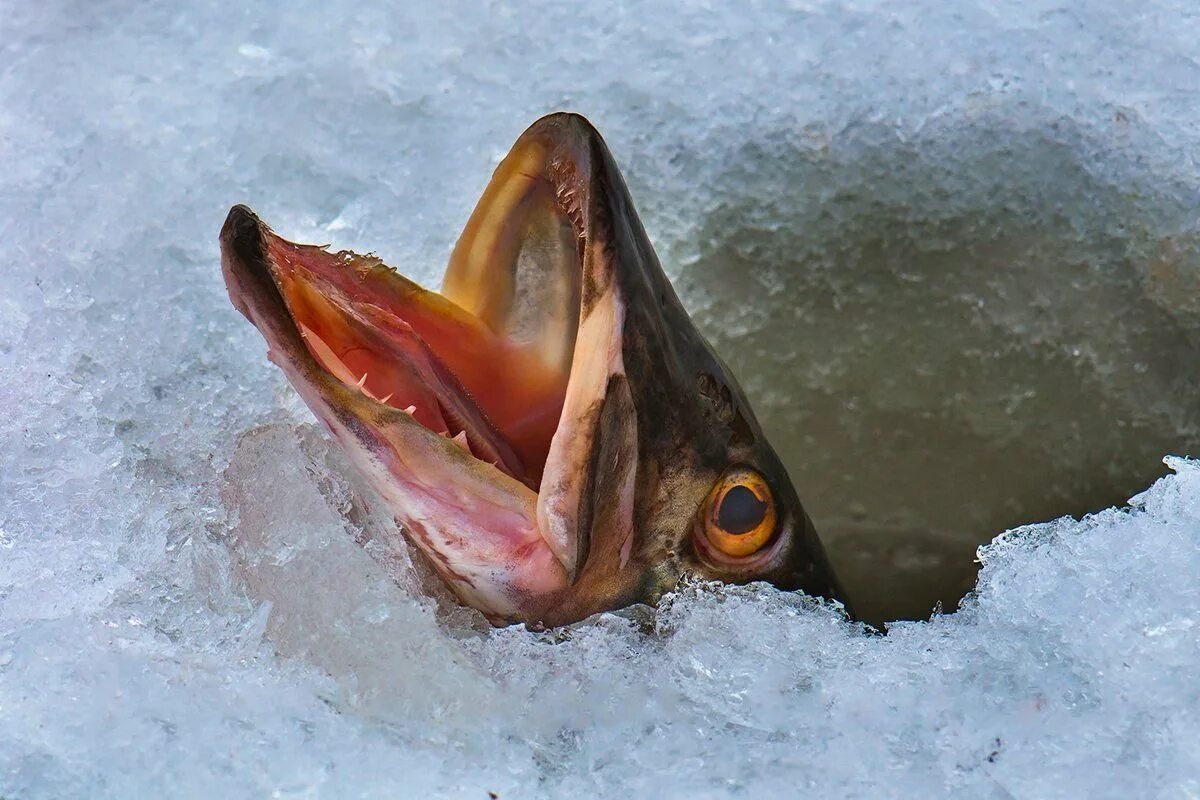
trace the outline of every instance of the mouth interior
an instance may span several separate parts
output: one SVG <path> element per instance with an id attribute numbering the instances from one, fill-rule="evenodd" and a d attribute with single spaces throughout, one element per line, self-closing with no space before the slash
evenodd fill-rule
<path id="1" fill-rule="evenodd" d="M 310 353 L 332 377 L 358 390 L 367 401 L 406 410 L 427 429 L 446 437 L 537 491 L 562 410 L 571 368 L 579 311 L 579 237 L 547 180 L 521 172 L 505 178 L 502 164 L 456 248 L 448 274 L 445 295 L 425 290 L 372 257 L 293 244 L 271 236 L 272 276 Z"/>

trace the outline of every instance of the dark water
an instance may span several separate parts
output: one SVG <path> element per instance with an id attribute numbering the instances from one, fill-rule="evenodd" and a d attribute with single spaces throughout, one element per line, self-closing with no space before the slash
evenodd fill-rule
<path id="1" fill-rule="evenodd" d="M 698 324 L 741 378 L 767 431 L 784 460 L 860 612 L 872 622 L 926 617 L 938 602 L 949 611 L 975 583 L 975 548 L 1006 528 L 1121 504 L 1164 472 L 1162 455 L 1200 453 L 1200 257 L 1191 219 L 1197 195 L 1191 187 L 1159 181 L 1103 137 L 1052 124 L 1039 131 L 1009 129 L 999 117 L 951 134 L 932 132 L 928 141 L 902 142 L 876 132 L 845 141 L 801 142 L 769 137 L 734 154 L 686 258 L 673 265 L 677 285 Z"/>

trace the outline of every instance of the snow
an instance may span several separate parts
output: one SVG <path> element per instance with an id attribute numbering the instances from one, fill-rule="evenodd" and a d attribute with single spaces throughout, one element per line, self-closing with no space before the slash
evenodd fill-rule
<path id="1" fill-rule="evenodd" d="M 1184 797 L 1200 795 L 1200 465 L 1161 456 L 1194 452 L 1200 420 L 1194 355 L 1200 343 L 1196 59 L 1200 14 L 1189 2 L 934 2 L 798 2 L 738 8 L 628 6 L 298 3 L 281 16 L 272 3 L 8 3 L 0 9 L 0 225 L 7 257 L 0 323 L 0 797 L 718 797 Z M 1140 491 L 1129 507 L 1015 529 L 983 548 L 980 580 L 961 610 L 874 634 L 809 600 L 762 587 L 689 586 L 656 611 L 636 608 L 553 633 L 490 629 L 453 603 L 418 563 L 371 559 L 372 533 L 388 523 L 375 498 L 356 484 L 223 293 L 215 237 L 229 205 L 245 201 L 288 237 L 375 252 L 432 285 L 493 165 L 528 122 L 560 107 L 585 112 L 608 138 L 667 266 L 699 323 L 740 371 L 832 549 L 858 583 L 910 588 L 915 576 L 937 576 L 921 607 L 971 577 L 972 548 L 1011 524 L 1097 510 Z"/>

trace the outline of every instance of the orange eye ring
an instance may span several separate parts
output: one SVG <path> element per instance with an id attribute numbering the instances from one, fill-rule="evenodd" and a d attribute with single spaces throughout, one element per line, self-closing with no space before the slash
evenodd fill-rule
<path id="1" fill-rule="evenodd" d="M 744 558 L 755 554 L 771 541 L 776 531 L 777 513 L 773 494 L 765 479 L 758 472 L 746 467 L 735 467 L 726 472 L 713 488 L 704 503 L 702 521 L 703 533 L 709 544 L 723 555 L 733 558 Z"/>

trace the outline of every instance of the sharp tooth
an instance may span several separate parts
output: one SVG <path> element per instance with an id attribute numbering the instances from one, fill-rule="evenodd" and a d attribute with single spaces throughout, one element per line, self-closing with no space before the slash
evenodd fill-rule
<path id="1" fill-rule="evenodd" d="M 364 373 L 357 383 L 357 386 L 361 389 L 365 387 L 365 383 L 367 379 L 367 373 Z"/>
<path id="2" fill-rule="evenodd" d="M 387 396 L 379 400 L 379 402 L 386 405 L 393 395 L 394 394 L 390 393 Z"/>
<path id="3" fill-rule="evenodd" d="M 465 430 L 460 432 L 451 439 L 453 441 L 469 453 L 470 449 Z"/>
<path id="4" fill-rule="evenodd" d="M 410 415 L 414 414 L 416 410 L 416 405 L 411 405 L 403 410 L 404 412 Z"/>

